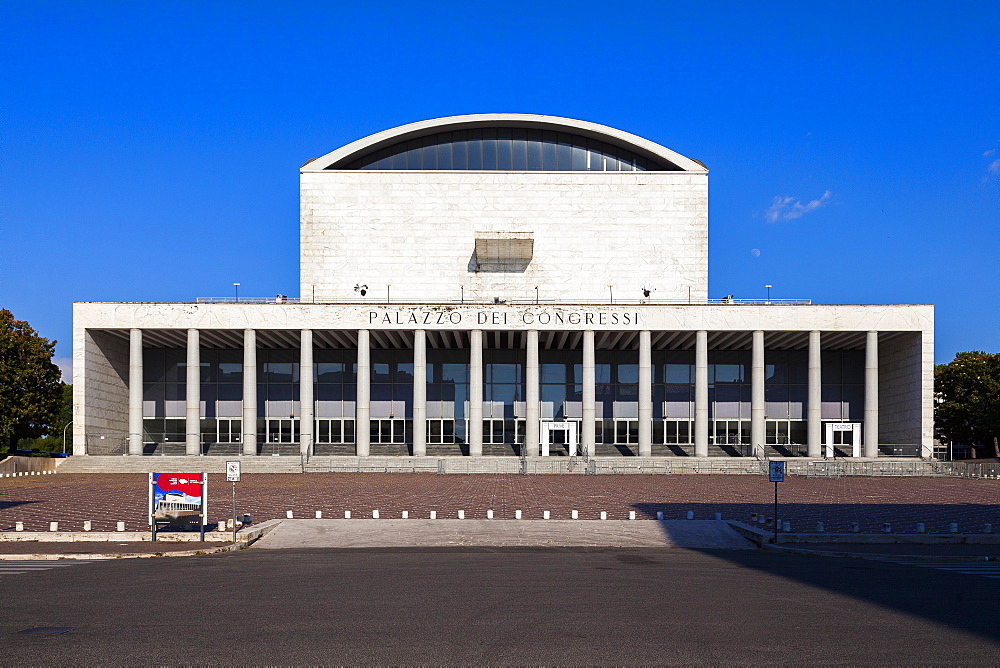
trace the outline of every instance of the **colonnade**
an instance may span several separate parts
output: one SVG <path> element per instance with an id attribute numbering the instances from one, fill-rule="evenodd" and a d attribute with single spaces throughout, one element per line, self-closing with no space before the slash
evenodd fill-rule
<path id="1" fill-rule="evenodd" d="M 200 405 L 200 338 L 198 329 L 187 329 L 185 432 L 186 455 L 200 455 L 201 426 Z M 129 330 L 128 451 L 131 456 L 143 454 L 142 390 L 143 386 L 142 329 Z M 257 438 L 257 389 L 256 330 L 244 329 L 242 437 L 244 455 L 256 455 Z M 820 458 L 822 451 L 821 396 L 821 332 L 808 332 L 807 456 Z M 529 330 L 526 334 L 525 395 L 525 446 L 530 457 L 539 455 L 539 330 Z M 694 444 L 696 457 L 709 456 L 708 331 L 696 331 Z M 370 330 L 357 330 L 356 451 L 359 456 L 370 455 Z M 483 446 L 482 418 L 484 383 L 482 330 L 470 330 L 470 364 L 469 455 L 482 456 Z M 878 457 L 878 332 L 870 331 L 866 334 L 864 424 L 864 457 Z M 651 457 L 652 437 L 652 398 L 651 331 L 645 330 L 639 332 L 638 455 Z M 755 453 L 765 446 L 765 336 L 762 330 L 752 331 L 751 384 L 751 445 Z M 314 440 L 313 331 L 305 328 L 301 332 L 300 369 L 300 446 L 302 453 L 309 453 Z M 596 418 L 595 331 L 584 330 L 582 340 L 582 424 L 593 425 Z M 426 424 L 426 330 L 414 330 L 414 385 L 412 415 L 415 425 Z M 426 456 L 426 429 L 413 428 L 413 455 Z M 583 428 L 580 447 L 587 455 L 595 455 L 595 429 Z"/>

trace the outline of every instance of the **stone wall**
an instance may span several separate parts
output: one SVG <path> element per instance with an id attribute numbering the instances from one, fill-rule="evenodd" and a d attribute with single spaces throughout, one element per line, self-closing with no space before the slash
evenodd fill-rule
<path id="1" fill-rule="evenodd" d="M 74 454 L 87 454 L 79 449 L 103 434 L 108 444 L 128 435 L 128 393 L 129 347 L 128 341 L 105 332 L 88 330 L 83 333 L 83 360 L 74 359 L 74 390 L 85 394 L 85 401 L 74 401 L 74 423 L 84 426 L 74 434 Z M 76 382 L 82 382 L 82 387 L 77 390 Z M 76 376 L 78 368 L 82 377 Z"/>
<path id="2" fill-rule="evenodd" d="M 923 375 L 923 349 L 920 332 L 889 336 L 881 336 L 879 344 L 879 440 L 881 444 L 923 444 L 925 436 L 923 429 Z"/>
<path id="3" fill-rule="evenodd" d="M 469 301 L 534 300 L 536 285 L 540 301 L 609 301 L 612 291 L 617 299 L 641 300 L 643 286 L 655 287 L 651 299 L 683 301 L 690 295 L 695 301 L 707 298 L 707 175 L 657 172 L 591 173 L 477 173 L 333 171 L 301 175 L 301 296 L 310 298 L 314 286 L 317 299 L 365 301 L 353 289 L 357 283 L 369 285 L 369 300 L 385 300 L 388 284 L 391 299 L 415 301 L 459 301 L 463 294 Z M 477 272 L 474 254 L 477 232 L 480 237 L 508 233 L 530 234 L 533 246 L 532 259 L 522 271 Z"/>

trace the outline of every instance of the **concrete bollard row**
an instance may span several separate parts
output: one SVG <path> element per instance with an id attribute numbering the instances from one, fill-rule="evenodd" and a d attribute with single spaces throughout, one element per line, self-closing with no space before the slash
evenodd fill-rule
<path id="1" fill-rule="evenodd" d="M 373 509 L 372 512 L 372 518 L 375 519 L 379 519 L 379 510 L 375 509 Z"/>
<path id="2" fill-rule="evenodd" d="M 522 511 L 520 510 L 515 510 L 515 519 L 516 519 L 520 520 L 522 517 Z"/>
<path id="3" fill-rule="evenodd" d="M 117 524 L 117 531 L 120 532 L 124 532 L 126 529 L 125 524 L 126 523 L 122 521 L 118 521 Z"/>
<path id="4" fill-rule="evenodd" d="M 317 510 L 316 512 L 315 510 L 315 515 L 316 519 L 322 519 L 322 511 Z"/>
<path id="5" fill-rule="evenodd" d="M 406 512 L 405 510 L 401 512 L 401 518 L 404 519 L 408 519 L 409 514 L 407 510 Z"/>
<path id="6" fill-rule="evenodd" d="M 630 511 L 629 514 L 629 520 L 634 520 L 636 519 L 636 515 L 635 511 Z"/>
<path id="7" fill-rule="evenodd" d="M 457 516 L 458 514 L 458 519 L 465 519 L 465 517 L 464 510 L 458 510 Z"/>
<path id="8" fill-rule="evenodd" d="M 431 520 L 435 520 L 437 517 L 437 515 L 436 511 L 432 510 L 431 512 L 430 510 L 430 518 Z"/>
<path id="9" fill-rule="evenodd" d="M 490 520 L 494 519 L 494 512 L 491 508 L 490 510 L 487 510 L 487 519 L 491 519 Z"/>
<path id="10" fill-rule="evenodd" d="M 579 515 L 577 510 L 572 510 L 571 513 L 571 518 L 575 520 L 576 519 L 578 519 Z"/>

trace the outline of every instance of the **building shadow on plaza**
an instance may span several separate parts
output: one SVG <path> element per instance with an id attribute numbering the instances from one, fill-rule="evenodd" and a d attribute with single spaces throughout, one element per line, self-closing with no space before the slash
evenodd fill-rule
<path id="1" fill-rule="evenodd" d="M 1000 642 L 1000 625 L 996 621 L 996 601 L 1000 599 L 1000 577 L 990 577 L 904 564 L 830 556 L 792 554 L 775 551 L 695 548 L 680 548 L 702 553 L 743 568 L 755 570 L 804 585 L 821 589 L 994 640 Z M 947 505 L 866 503 L 862 504 L 780 504 L 778 517 L 793 523 L 793 529 L 805 533 L 815 531 L 815 521 L 807 528 L 804 518 L 820 517 L 827 533 L 842 533 L 856 520 L 860 532 L 866 534 L 880 533 L 885 520 L 899 533 L 915 533 L 915 521 L 900 522 L 900 518 L 923 518 L 928 534 L 947 534 L 950 522 L 958 521 L 962 533 L 983 533 L 983 524 L 1000 518 L 997 507 L 989 504 L 951 504 Z M 709 520 L 721 512 L 723 519 L 749 523 L 749 514 L 756 513 L 773 518 L 773 507 L 766 504 L 702 503 L 641 503 L 632 505 L 638 515 L 656 520 L 658 513 L 663 513 L 660 523 L 668 539 L 681 518 L 693 511 L 695 519 Z M 871 544 L 850 543 L 848 539 L 841 538 L 842 552 L 864 553 Z M 983 544 L 977 553 L 997 559 L 1000 545 Z M 885 554 L 887 562 L 907 561 L 906 550 L 898 555 Z M 756 524 L 757 528 L 771 532 L 773 524 Z M 837 633 L 837 620 L 831 620 L 830 633 Z M 794 620 L 776 620 L 776 631 L 781 626 Z M 965 561 L 971 565 L 982 565 L 984 561 Z M 809 544 L 790 545 L 808 549 Z M 1000 576 L 1000 567 L 993 575 Z M 912 552 L 919 553 L 919 545 Z"/>

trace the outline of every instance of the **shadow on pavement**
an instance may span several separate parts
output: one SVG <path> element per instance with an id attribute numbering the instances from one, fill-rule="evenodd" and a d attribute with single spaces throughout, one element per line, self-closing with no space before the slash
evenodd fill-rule
<path id="1" fill-rule="evenodd" d="M 1000 624 L 996 622 L 997 602 L 1000 598 L 1000 579 L 885 561 L 788 554 L 757 550 L 715 549 L 707 544 L 702 547 L 685 547 L 734 564 L 894 610 L 1000 642 Z M 693 509 L 696 518 L 709 519 L 717 512 L 723 512 L 723 519 L 746 519 L 732 516 L 725 511 L 727 505 L 746 513 L 746 506 L 734 504 L 635 504 L 636 509 L 653 518 L 661 511 L 665 517 L 683 515 Z M 877 517 L 881 527 L 881 517 L 898 517 L 895 513 L 899 507 L 910 513 L 914 505 L 863 504 L 859 506 L 847 506 L 854 518 L 847 521 L 862 521 L 866 517 Z M 831 518 L 847 512 L 843 507 L 803 504 L 784 513 L 778 508 L 783 517 L 796 517 L 796 511 Z M 669 538 L 676 522 L 665 521 L 660 523 Z M 975 504 L 963 504 L 960 508 L 987 509 Z M 775 623 L 794 625 L 794 620 L 782 620 Z M 763 505 L 759 512 L 774 513 Z M 845 551 L 852 546 L 844 544 L 837 547 Z M 865 545 L 856 545 L 858 552 L 864 552 Z M 994 546 L 980 546 L 994 552 Z M 996 508 L 989 507 L 991 513 L 997 513 Z M 1000 576 L 1000 566 L 994 574 Z M 966 562 L 979 565 L 985 562 Z"/>

